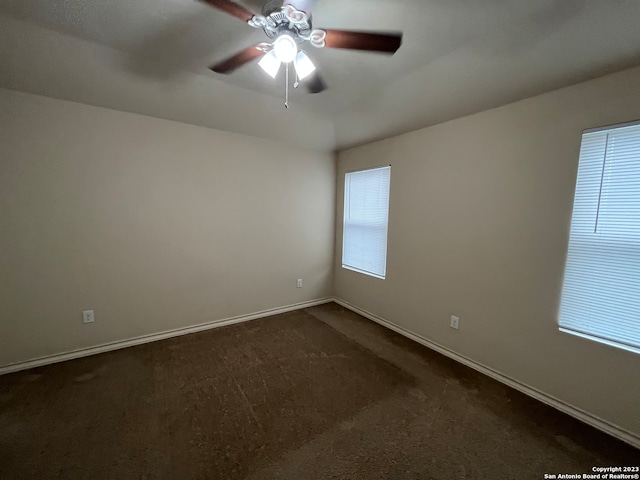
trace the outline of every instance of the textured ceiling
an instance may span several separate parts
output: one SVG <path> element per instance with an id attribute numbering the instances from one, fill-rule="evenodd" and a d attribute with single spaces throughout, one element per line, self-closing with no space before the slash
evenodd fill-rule
<path id="1" fill-rule="evenodd" d="M 437 123 L 614 71 L 640 64 L 640 0 L 349 0 L 317 0 L 313 9 L 314 27 L 362 30 L 403 30 L 404 44 L 395 56 L 340 50 L 307 48 L 330 88 L 325 92 L 311 96 L 302 89 L 294 91 L 289 111 L 283 108 L 283 77 L 272 81 L 253 63 L 228 76 L 213 74 L 206 66 L 264 38 L 264 34 L 195 0 L 2 0 L 0 8 L 0 87 L 9 88 L 236 132 L 276 139 L 315 149 L 330 150 L 343 148 Z M 259 13 L 261 1 L 249 0 L 240 3 Z"/>

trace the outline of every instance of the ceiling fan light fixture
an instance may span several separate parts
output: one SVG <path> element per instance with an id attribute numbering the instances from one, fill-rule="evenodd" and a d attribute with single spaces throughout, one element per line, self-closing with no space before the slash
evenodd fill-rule
<path id="1" fill-rule="evenodd" d="M 289 63 L 293 61 L 296 57 L 297 51 L 298 53 L 296 41 L 288 34 L 283 34 L 276 39 L 273 45 L 273 51 L 275 55 L 278 60 L 284 63 Z"/>
<path id="2" fill-rule="evenodd" d="M 296 56 L 294 62 L 295 69 L 299 80 L 303 80 L 313 73 L 317 69 L 311 60 L 304 51 L 300 51 Z"/>
<path id="3" fill-rule="evenodd" d="M 258 64 L 268 75 L 275 79 L 279 71 L 281 65 L 281 61 L 277 57 L 273 49 L 269 53 L 265 54 Z"/>

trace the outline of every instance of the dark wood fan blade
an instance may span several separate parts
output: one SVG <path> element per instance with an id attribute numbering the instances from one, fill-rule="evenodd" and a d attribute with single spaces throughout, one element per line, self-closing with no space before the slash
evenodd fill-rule
<path id="1" fill-rule="evenodd" d="M 226 74 L 230 73 L 249 62 L 265 54 L 263 51 L 257 48 L 257 46 L 253 46 L 243 50 L 236 54 L 210 67 L 211 70 L 217 73 Z"/>
<path id="2" fill-rule="evenodd" d="M 333 48 L 349 49 L 371 51 L 390 53 L 394 53 L 398 50 L 402 43 L 402 33 L 386 33 L 362 32 L 328 29 L 325 41 L 326 47 Z"/>
<path id="3" fill-rule="evenodd" d="M 313 76 L 305 81 L 308 91 L 313 94 L 322 92 L 327 89 L 326 85 L 320 74 L 316 72 Z"/>
<path id="4" fill-rule="evenodd" d="M 244 7 L 236 3 L 229 0 L 201 0 L 205 3 L 215 8 L 223 11 L 247 23 L 254 15 L 253 13 Z"/>

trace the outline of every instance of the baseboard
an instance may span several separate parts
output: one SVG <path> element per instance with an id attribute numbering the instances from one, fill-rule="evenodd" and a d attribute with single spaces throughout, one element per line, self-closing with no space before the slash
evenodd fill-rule
<path id="1" fill-rule="evenodd" d="M 336 303 L 354 312 L 402 335 L 465 365 L 527 395 L 577 419 L 629 444 L 640 449 L 640 437 L 620 427 L 534 388 L 497 371 L 459 354 L 428 339 L 395 324 L 389 321 L 338 298 L 333 298 Z"/>
<path id="2" fill-rule="evenodd" d="M 183 335 L 244 322 L 265 317 L 310 307 L 332 302 L 334 298 L 324 298 L 285 306 L 209 322 L 192 326 L 175 329 L 95 346 L 37 358 L 21 362 L 0 366 L 0 375 L 83 357 L 134 346 Z"/>

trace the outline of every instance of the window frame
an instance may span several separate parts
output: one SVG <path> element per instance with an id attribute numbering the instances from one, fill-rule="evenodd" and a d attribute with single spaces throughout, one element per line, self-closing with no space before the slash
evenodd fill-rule
<path id="1" fill-rule="evenodd" d="M 640 127 L 640 119 L 631 121 L 601 126 L 583 130 L 580 142 L 580 150 L 573 199 L 571 221 L 569 228 L 569 237 L 567 245 L 560 300 L 557 317 L 557 328 L 561 332 L 634 353 L 640 354 L 640 343 L 635 345 L 614 339 L 604 337 L 593 331 L 589 331 L 588 325 L 583 324 L 578 327 L 573 326 L 573 328 L 562 325 L 562 316 L 563 298 L 565 294 L 568 261 L 573 238 L 579 238 L 578 245 L 594 243 L 594 250 L 599 246 L 606 244 L 606 240 L 599 239 L 595 236 L 574 231 L 574 217 L 576 213 L 576 194 L 579 190 L 580 172 L 584 139 L 585 134 L 612 131 L 627 127 Z M 633 234 L 625 235 L 619 235 L 621 243 L 626 240 L 637 248 L 637 242 L 632 242 Z M 606 144 L 603 160 L 603 171 L 607 160 Z M 600 208 L 600 198 L 598 198 L 598 211 Z M 598 225 L 596 215 L 595 229 Z M 615 235 L 609 233 L 610 237 Z"/>
<path id="2" fill-rule="evenodd" d="M 390 202 L 391 192 L 391 164 L 346 171 L 344 174 L 343 201 L 342 229 L 342 243 L 341 266 L 344 269 L 382 280 L 387 278 L 388 243 L 389 221 Z M 348 201 L 347 192 L 347 185 L 348 175 L 382 169 L 389 169 L 389 179 L 387 203 L 386 208 L 386 224 L 384 254 L 384 270 L 382 274 L 359 268 L 353 265 L 345 264 L 345 245 L 347 226 L 346 228 L 347 218 L 347 205 Z"/>

